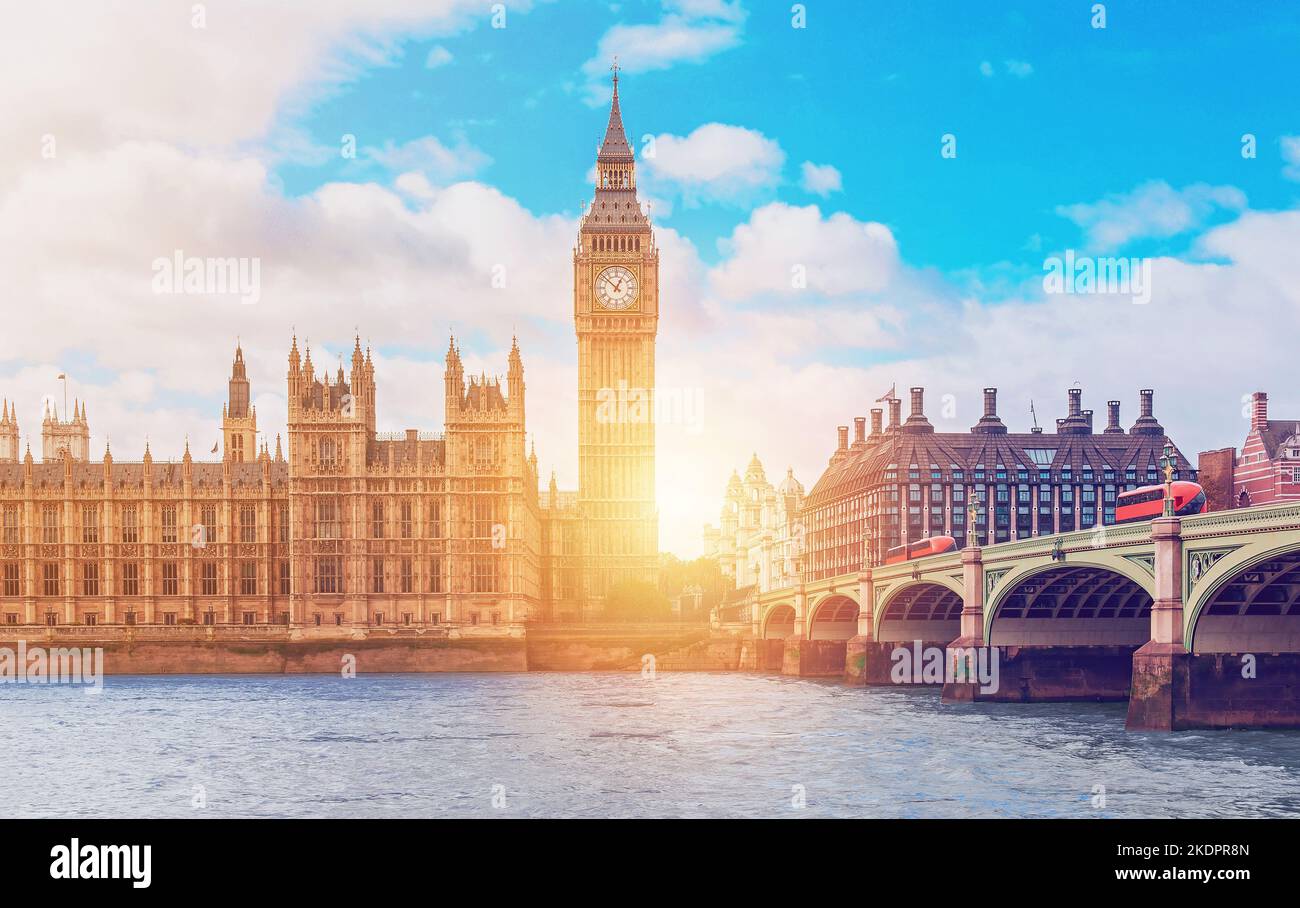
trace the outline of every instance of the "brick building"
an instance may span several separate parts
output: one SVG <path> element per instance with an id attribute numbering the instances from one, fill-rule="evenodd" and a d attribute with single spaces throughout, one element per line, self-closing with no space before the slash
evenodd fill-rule
<path id="1" fill-rule="evenodd" d="M 1296 500 L 1300 500 L 1300 419 L 1269 419 L 1267 393 L 1260 391 L 1252 394 L 1250 428 L 1239 454 L 1231 447 L 1201 453 L 1197 459 L 1211 510 Z"/>
<path id="2" fill-rule="evenodd" d="M 870 538 L 876 564 L 888 548 L 934 535 L 952 535 L 960 548 L 971 538 L 966 516 L 971 499 L 979 501 L 975 532 L 981 545 L 1113 523 L 1116 496 L 1120 491 L 1162 481 L 1158 463 L 1169 438 L 1153 414 L 1153 391 L 1140 391 L 1140 416 L 1127 431 L 1120 424 L 1120 401 L 1109 401 L 1107 425 L 1094 433 L 1093 411 L 1082 409 L 1082 391 L 1069 389 L 1067 415 L 1057 420 L 1055 432 L 1011 433 L 997 414 L 996 388 L 985 388 L 983 416 L 967 433 L 938 433 L 924 414 L 924 388 L 911 388 L 911 413 L 903 420 L 901 399 L 889 400 L 889 425 L 883 425 L 883 409 L 872 409 L 870 433 L 863 417 L 857 418 L 851 443 L 848 426 L 838 426 L 837 446 L 823 475 L 809 492 L 802 514 L 805 530 L 804 577 L 811 581 L 853 572 L 863 564 L 864 539 Z M 1196 472 L 1176 448 L 1176 479 L 1195 479 Z"/>

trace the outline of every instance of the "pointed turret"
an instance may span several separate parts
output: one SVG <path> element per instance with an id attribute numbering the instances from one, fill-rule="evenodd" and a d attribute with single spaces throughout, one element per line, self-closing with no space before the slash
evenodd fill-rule
<path id="1" fill-rule="evenodd" d="M 444 374 L 445 390 L 445 408 L 448 422 L 452 419 L 453 415 L 460 410 L 462 398 L 465 390 L 464 385 L 463 365 L 455 342 L 454 335 L 450 335 L 448 350 L 445 359 L 445 370 Z"/>
<path id="2" fill-rule="evenodd" d="M 222 415 L 223 459 L 241 462 L 255 457 L 256 433 L 256 411 L 251 406 L 251 385 L 248 378 L 241 344 L 237 341 L 228 388 L 229 392 L 228 403 L 224 406 Z M 291 365 L 295 354 L 291 351 L 290 359 Z"/>
<path id="3" fill-rule="evenodd" d="M 618 67 L 616 62 L 612 67 L 612 97 L 610 113 L 606 132 L 598 156 L 598 161 L 632 161 L 633 155 L 621 117 L 618 83 Z"/>
<path id="4" fill-rule="evenodd" d="M 19 436 L 19 430 L 16 412 L 16 406 L 11 410 L 6 399 L 3 405 L 3 415 L 0 419 L 0 463 L 17 463 L 20 457 Z"/>
<path id="5" fill-rule="evenodd" d="M 524 413 L 524 395 L 525 391 L 524 374 L 522 359 L 517 343 L 517 339 L 512 337 L 512 345 L 508 359 L 508 405 L 522 423 Z"/>

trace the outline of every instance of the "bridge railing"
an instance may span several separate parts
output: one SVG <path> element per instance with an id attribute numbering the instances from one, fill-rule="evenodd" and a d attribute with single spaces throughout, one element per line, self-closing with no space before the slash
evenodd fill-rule
<path id="1" fill-rule="evenodd" d="M 1214 512 L 1184 517 L 1181 524 L 1183 538 L 1224 535 L 1245 530 L 1270 530 L 1300 528 L 1300 503 L 1288 502 L 1279 504 L 1263 505 Z"/>

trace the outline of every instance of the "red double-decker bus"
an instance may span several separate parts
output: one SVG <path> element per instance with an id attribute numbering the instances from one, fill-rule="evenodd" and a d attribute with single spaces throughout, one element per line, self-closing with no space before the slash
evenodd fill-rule
<path id="1" fill-rule="evenodd" d="M 1164 485 L 1151 485 L 1120 493 L 1116 498 L 1115 524 L 1148 520 L 1161 516 L 1166 492 Z M 1197 483 L 1186 481 L 1171 482 L 1171 492 L 1174 502 L 1174 514 L 1180 516 L 1201 513 L 1208 510 L 1204 489 Z"/>
<path id="2" fill-rule="evenodd" d="M 951 551 L 957 547 L 953 536 L 941 535 L 923 539 L 906 545 L 901 545 L 888 549 L 883 562 L 885 565 L 894 564 L 926 557 Z"/>

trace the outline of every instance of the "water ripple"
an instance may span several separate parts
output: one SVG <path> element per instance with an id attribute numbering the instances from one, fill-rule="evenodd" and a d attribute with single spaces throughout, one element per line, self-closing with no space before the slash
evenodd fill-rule
<path id="1" fill-rule="evenodd" d="M 937 690 L 849 689 L 835 683 L 741 674 L 545 674 L 483 675 L 111 677 L 99 698 L 55 686 L 6 686 L 0 690 L 0 718 L 9 733 L 0 740 L 0 800 L 8 816 L 487 817 L 491 816 L 746 817 L 778 816 L 969 817 L 1295 816 L 1300 813 L 1300 733 L 1271 731 L 1131 735 L 1123 730 L 1124 704 L 941 704 Z"/>

